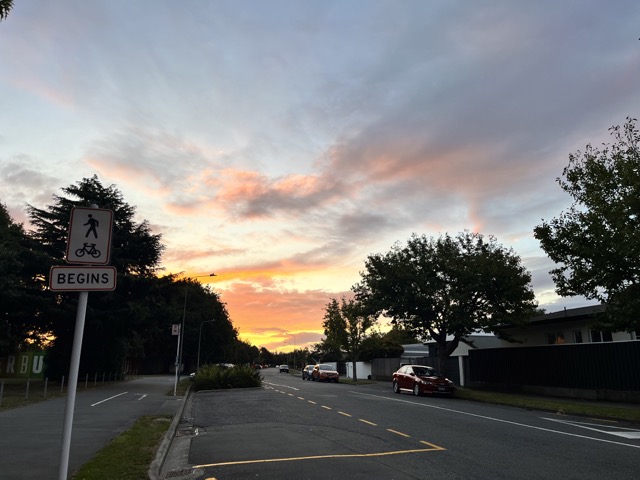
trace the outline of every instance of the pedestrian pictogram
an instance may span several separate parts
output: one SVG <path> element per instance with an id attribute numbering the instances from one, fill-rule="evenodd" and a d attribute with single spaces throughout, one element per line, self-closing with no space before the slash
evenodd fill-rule
<path id="1" fill-rule="evenodd" d="M 76 207 L 72 209 L 66 255 L 66 262 L 75 264 L 105 265 L 109 263 L 112 231 L 113 215 L 112 210 L 106 209 Z"/>
<path id="2" fill-rule="evenodd" d="M 96 240 L 98 237 L 96 228 L 99 226 L 99 221 L 94 218 L 93 219 L 93 214 L 88 214 L 88 218 L 87 223 L 84 224 L 85 226 L 89 225 L 89 227 L 86 234 L 85 233 L 85 237 L 88 237 L 92 232 Z"/>

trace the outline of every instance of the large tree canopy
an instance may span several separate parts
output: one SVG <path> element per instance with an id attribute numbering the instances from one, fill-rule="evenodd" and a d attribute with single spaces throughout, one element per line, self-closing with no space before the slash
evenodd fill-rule
<path id="1" fill-rule="evenodd" d="M 45 336 L 51 329 L 50 318 L 41 314 L 48 303 L 45 289 L 42 282 L 43 274 L 43 266 L 49 266 L 49 258 L 39 251 L 38 244 L 28 236 L 22 225 L 14 222 L 5 205 L 0 203 L 0 357 L 17 349 L 26 347 L 28 343 L 34 346 L 40 346 Z"/>
<path id="2" fill-rule="evenodd" d="M 616 142 L 598 149 L 588 145 L 583 153 L 579 151 L 569 156 L 569 164 L 563 171 L 563 178 L 556 179 L 561 188 L 573 198 L 573 203 L 569 209 L 550 221 L 545 221 L 534 229 L 534 234 L 547 254 L 558 266 L 550 272 L 560 295 L 567 296 L 582 295 L 608 304 L 607 312 L 612 328 L 623 330 L 636 330 L 640 327 L 640 134 L 635 124 L 636 120 L 628 118 L 624 127 L 615 126 L 609 129 Z"/>
<path id="3" fill-rule="evenodd" d="M 536 307 L 530 275 L 521 264 L 520 258 L 510 249 L 503 248 L 493 237 L 485 238 L 481 234 L 465 232 L 455 237 L 446 235 L 435 238 L 413 235 L 405 245 L 397 244 L 388 253 L 370 255 L 366 260 L 361 282 L 355 288 L 358 299 L 380 312 L 405 325 L 420 339 L 434 339 L 438 345 L 439 367 L 443 371 L 446 359 L 456 348 L 461 337 L 479 330 L 493 332 L 500 324 L 517 322 L 528 317 Z"/>

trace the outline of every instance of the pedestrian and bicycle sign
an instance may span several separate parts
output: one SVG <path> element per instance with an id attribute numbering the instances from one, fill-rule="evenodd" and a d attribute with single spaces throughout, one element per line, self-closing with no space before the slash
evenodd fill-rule
<path id="1" fill-rule="evenodd" d="M 76 264 L 105 265 L 109 263 L 110 255 L 113 215 L 113 211 L 108 209 L 73 207 L 71 215 L 66 255 L 66 262 Z"/>

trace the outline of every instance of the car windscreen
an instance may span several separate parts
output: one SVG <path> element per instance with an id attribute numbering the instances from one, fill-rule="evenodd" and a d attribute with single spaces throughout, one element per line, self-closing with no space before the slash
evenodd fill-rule
<path id="1" fill-rule="evenodd" d="M 416 375 L 421 376 L 437 376 L 437 372 L 435 370 L 423 367 L 413 367 L 413 370 Z"/>

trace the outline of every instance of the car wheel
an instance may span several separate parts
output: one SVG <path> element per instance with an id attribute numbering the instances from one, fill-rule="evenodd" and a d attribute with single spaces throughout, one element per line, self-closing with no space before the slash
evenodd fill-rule
<path id="1" fill-rule="evenodd" d="M 395 382 L 394 380 L 393 385 L 393 391 L 396 393 L 401 393 L 400 390 L 399 386 L 396 380 Z"/>
<path id="2" fill-rule="evenodd" d="M 413 388 L 413 392 L 415 396 L 420 396 L 420 392 L 419 385 L 416 383 Z"/>

